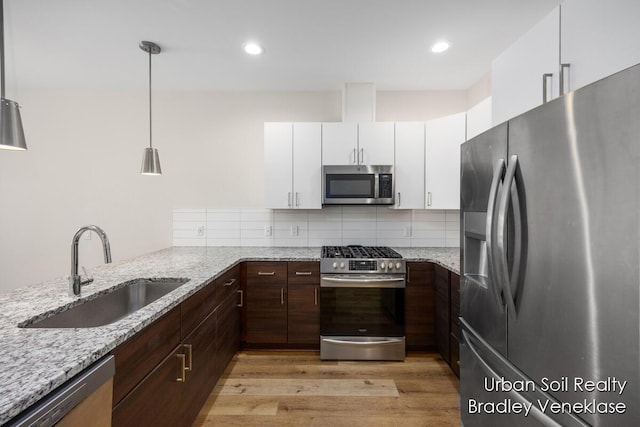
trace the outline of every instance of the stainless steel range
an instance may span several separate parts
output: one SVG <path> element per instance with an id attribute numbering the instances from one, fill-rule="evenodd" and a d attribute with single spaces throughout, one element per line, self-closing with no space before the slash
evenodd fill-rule
<path id="1" fill-rule="evenodd" d="M 405 305 L 406 265 L 400 254 L 387 247 L 347 246 L 323 246 L 321 260 L 320 337 L 321 360 L 404 360 L 405 355 L 404 309 Z"/>

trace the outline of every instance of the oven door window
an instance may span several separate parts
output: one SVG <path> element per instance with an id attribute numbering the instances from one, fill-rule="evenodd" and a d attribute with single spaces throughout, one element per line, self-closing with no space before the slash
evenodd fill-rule
<path id="1" fill-rule="evenodd" d="M 321 335 L 347 336 L 404 337 L 404 288 L 367 288 L 345 287 L 343 288 L 321 288 Z"/>
<path id="2" fill-rule="evenodd" d="M 327 174 L 325 186 L 326 190 L 326 197 L 334 199 L 337 198 L 375 198 L 375 174 Z"/>

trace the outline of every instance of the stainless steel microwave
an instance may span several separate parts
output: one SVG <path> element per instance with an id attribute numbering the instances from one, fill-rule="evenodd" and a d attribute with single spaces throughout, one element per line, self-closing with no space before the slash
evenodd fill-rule
<path id="1" fill-rule="evenodd" d="M 325 165 L 323 169 L 322 179 L 323 205 L 394 205 L 394 188 L 393 165 Z"/>

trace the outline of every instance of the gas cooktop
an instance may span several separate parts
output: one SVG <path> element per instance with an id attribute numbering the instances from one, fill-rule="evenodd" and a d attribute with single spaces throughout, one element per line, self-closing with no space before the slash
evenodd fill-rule
<path id="1" fill-rule="evenodd" d="M 388 247 L 358 246 L 323 246 L 322 249 L 320 269 L 321 273 L 360 274 L 404 274 L 406 270 L 404 261 L 399 253 Z"/>
<path id="2" fill-rule="evenodd" d="M 369 259 L 390 258 L 403 258 L 400 254 L 388 247 L 366 246 L 353 245 L 351 246 L 322 246 L 322 253 L 321 257 L 324 258 Z"/>

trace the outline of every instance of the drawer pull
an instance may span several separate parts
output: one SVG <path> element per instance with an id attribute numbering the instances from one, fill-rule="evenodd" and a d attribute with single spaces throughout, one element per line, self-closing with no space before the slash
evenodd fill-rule
<path id="1" fill-rule="evenodd" d="M 314 288 L 314 305 L 318 306 L 318 288 L 316 288 L 318 287 Z"/>
<path id="2" fill-rule="evenodd" d="M 258 274 L 258 276 L 274 276 L 275 274 L 275 272 L 265 272 L 259 271 Z"/>
<path id="3" fill-rule="evenodd" d="M 280 297 L 281 295 L 281 305 L 284 305 L 284 288 L 281 288 Z"/>
<path id="4" fill-rule="evenodd" d="M 180 376 L 176 378 L 177 383 L 178 382 L 185 382 L 186 378 L 186 370 L 185 355 L 183 354 L 177 354 L 176 356 L 180 361 Z"/>
<path id="5" fill-rule="evenodd" d="M 185 371 L 192 371 L 193 367 L 193 363 L 192 346 L 191 344 L 185 344 L 184 347 L 187 351 L 188 359 L 188 367 L 185 362 Z"/>
<path id="6" fill-rule="evenodd" d="M 237 291 L 240 295 L 240 303 L 236 306 L 239 307 L 243 307 L 244 303 L 243 292 L 244 291 L 240 289 Z"/>
<path id="7" fill-rule="evenodd" d="M 236 279 L 234 279 L 236 278 L 232 279 L 228 282 L 225 283 L 224 286 L 229 287 L 235 283 Z"/>
<path id="8" fill-rule="evenodd" d="M 312 274 L 312 272 L 308 271 L 297 271 L 295 272 L 296 276 L 311 276 Z"/>

